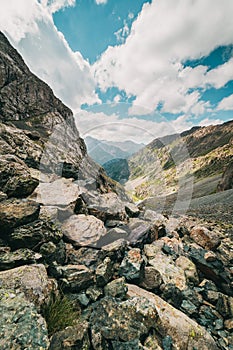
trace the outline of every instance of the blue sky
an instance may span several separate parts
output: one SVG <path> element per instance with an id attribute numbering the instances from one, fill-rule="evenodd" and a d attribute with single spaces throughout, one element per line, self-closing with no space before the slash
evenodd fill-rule
<path id="1" fill-rule="evenodd" d="M 89 135 L 101 139 L 131 139 L 137 142 L 147 142 L 156 137 L 175 132 L 180 132 L 195 125 L 209 125 L 232 119 L 233 109 L 233 2 L 228 0 L 152 0 L 148 1 L 138 0 L 16 0 L 8 0 L 1 7 L 0 28 L 22 55 L 31 70 L 50 85 L 57 96 L 73 109 L 78 128 L 83 136 Z"/>

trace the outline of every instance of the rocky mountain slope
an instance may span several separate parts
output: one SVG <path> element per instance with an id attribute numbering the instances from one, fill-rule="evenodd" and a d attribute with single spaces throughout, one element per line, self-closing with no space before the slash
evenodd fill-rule
<path id="1" fill-rule="evenodd" d="M 2 33 L 0 39 L 0 95 L 1 103 L 0 122 L 0 292 L 0 348 L 4 350 L 69 350 L 73 349 L 84 350 L 126 349 L 151 350 L 195 349 L 210 350 L 232 350 L 233 337 L 232 250 L 231 232 L 218 226 L 185 217 L 169 218 L 150 210 L 141 210 L 128 200 L 122 188 L 108 178 L 103 171 L 87 155 L 86 148 L 75 127 L 71 111 L 54 96 L 50 88 L 30 72 L 19 55 L 11 46 Z"/>
<path id="2" fill-rule="evenodd" d="M 137 199 L 144 199 L 150 197 L 170 197 L 175 199 L 178 193 L 185 198 L 185 194 L 189 185 L 192 194 L 192 198 L 202 197 L 216 192 L 222 188 L 219 184 L 224 172 L 232 161 L 233 157 L 233 120 L 220 125 L 204 127 L 196 127 L 179 135 L 173 135 L 156 139 L 143 149 L 131 157 L 129 161 L 130 175 L 129 181 L 126 186 Z M 229 182 L 232 181 L 232 170 L 228 169 L 228 185 L 224 187 L 225 190 L 233 187 Z"/>

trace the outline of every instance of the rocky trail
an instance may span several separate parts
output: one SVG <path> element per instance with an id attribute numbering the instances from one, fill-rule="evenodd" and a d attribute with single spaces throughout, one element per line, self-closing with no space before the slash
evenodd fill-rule
<path id="1" fill-rule="evenodd" d="M 0 349 L 5 350 L 183 350 L 233 350 L 233 250 L 231 236 L 225 227 L 195 217 L 164 215 L 152 209 L 138 207 L 128 199 L 122 187 L 107 177 L 103 171 L 87 155 L 86 148 L 74 124 L 72 112 L 55 97 L 50 88 L 30 72 L 19 55 L 1 33 L 0 38 L 0 256 Z"/>

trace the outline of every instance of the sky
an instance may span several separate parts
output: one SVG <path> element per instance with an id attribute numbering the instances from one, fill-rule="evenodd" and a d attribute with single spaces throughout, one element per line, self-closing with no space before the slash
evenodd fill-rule
<path id="1" fill-rule="evenodd" d="M 96 138 L 114 141 L 130 140 L 147 143 L 157 137 L 186 130 L 195 125 L 205 126 L 233 119 L 233 1 L 225 0 L 63 0 L 0 0 L 0 28 L 6 35 L 12 44 L 21 54 L 32 71 L 51 86 L 57 96 L 73 110 L 78 129 L 83 137 L 89 135 Z"/>

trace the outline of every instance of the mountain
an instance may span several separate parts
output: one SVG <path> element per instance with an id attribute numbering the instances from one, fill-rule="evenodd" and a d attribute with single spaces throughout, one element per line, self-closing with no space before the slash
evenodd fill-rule
<path id="1" fill-rule="evenodd" d="M 128 165 L 128 161 L 126 159 L 116 158 L 117 159 L 113 159 L 103 164 L 103 167 L 106 172 L 107 175 L 114 180 L 122 184 L 122 185 L 129 179 L 130 173 Z"/>
<path id="2" fill-rule="evenodd" d="M 131 155 L 136 152 L 144 146 L 143 144 L 139 144 L 132 142 L 134 141 L 116 142 L 112 141 L 98 140 L 92 137 L 88 136 L 85 139 L 86 144 L 89 155 L 98 163 L 102 165 L 107 162 L 113 159 L 118 158 L 126 159 Z"/>
<path id="3" fill-rule="evenodd" d="M 193 186 L 192 193 L 193 198 L 211 194 L 217 191 L 218 184 L 223 174 L 224 170 L 232 160 L 233 154 L 233 120 L 220 125 L 201 127 L 195 127 L 185 132 L 156 139 L 129 159 L 130 177 L 126 187 L 133 189 L 133 195 L 141 200 L 153 196 L 162 196 L 175 194 L 183 192 L 187 192 L 187 183 Z"/>
<path id="4" fill-rule="evenodd" d="M 75 126 L 72 111 L 55 97 L 50 87 L 31 73 L 19 55 L 4 36 L 0 33 L 0 316 L 0 349 L 56 350 L 85 349 L 183 349 L 224 350 L 232 341 L 232 258 L 229 226 L 208 223 L 185 217 L 166 217 L 152 210 L 141 209 L 129 201 L 122 186 L 107 177 L 103 169 L 88 156 L 85 144 Z M 228 183 L 229 175 L 226 171 L 223 183 Z"/>

